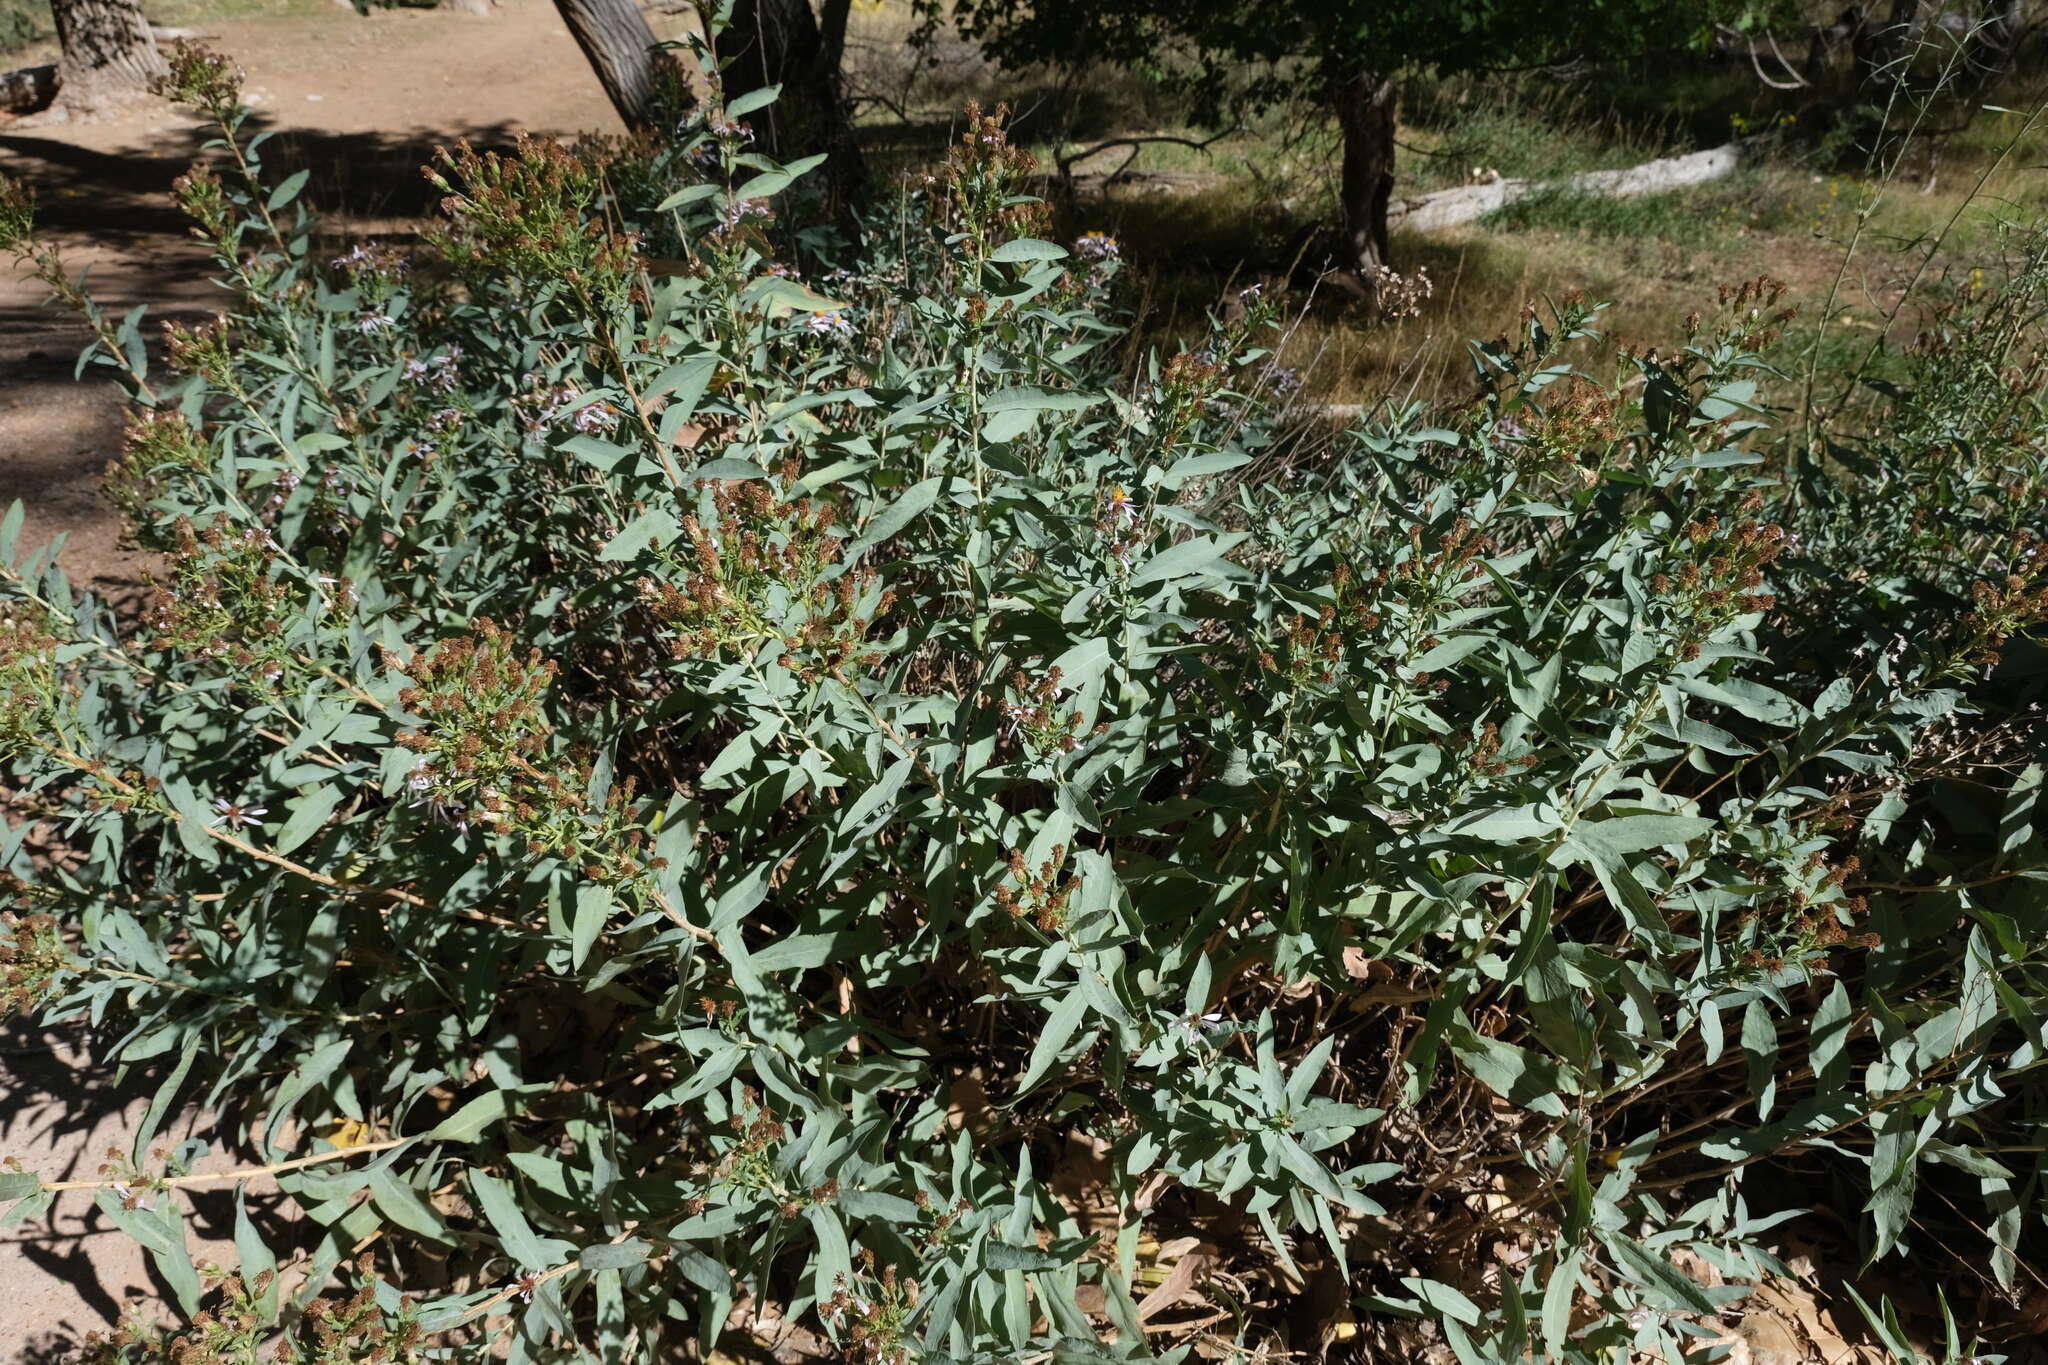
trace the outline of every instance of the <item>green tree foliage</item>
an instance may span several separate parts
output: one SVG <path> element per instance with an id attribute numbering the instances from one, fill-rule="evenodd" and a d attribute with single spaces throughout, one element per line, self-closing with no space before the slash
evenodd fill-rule
<path id="1" fill-rule="evenodd" d="M 0 62 L 9 51 L 53 32 L 52 12 L 46 0 L 0 0 Z"/>
<path id="2" fill-rule="evenodd" d="M 1633 55 L 1702 38 L 1709 20 L 1750 9 L 1745 0 L 1528 0 L 1284 0 L 1260 5 L 1233 0 L 965 0 L 952 11 L 968 32 L 1004 62 L 1113 63 L 1144 71 L 1194 97 L 1201 117 L 1219 122 L 1284 101 L 1305 99 L 1337 119 L 1343 144 L 1339 191 L 1342 261 L 1372 289 L 1387 263 L 1387 219 L 1395 172 L 1396 81 L 1406 71 L 1450 73 L 1523 67 L 1579 56 Z"/>
<path id="3" fill-rule="evenodd" d="M 1774 1230 L 1815 1200 L 1847 1211 L 1872 1256 L 1959 1254 L 2011 1293 L 2042 1263 L 2048 977 L 2038 718 L 2048 586 L 2041 237 L 1931 330 L 1870 421 L 1830 431 L 1823 463 L 1777 455 L 1767 405 L 1781 305 L 1768 282 L 1736 286 L 1668 353 L 1617 350 L 1575 300 L 1474 351 L 1479 399 L 1447 414 L 1394 408 L 1321 447 L 1289 441 L 1265 420 L 1267 301 L 1130 377 L 1119 363 L 1116 244 L 1051 242 L 1000 124 L 978 116 L 888 232 L 855 249 L 805 219 L 800 173 L 748 150 L 755 97 L 705 109 L 680 139 L 445 158 L 446 223 L 429 249 L 317 250 L 293 180 L 265 181 L 223 64 L 181 53 L 179 86 L 221 120 L 220 164 L 179 187 L 234 292 L 230 316 L 172 336 L 168 371 L 33 238 L 25 196 L 0 193 L 0 237 L 101 330 L 90 361 L 128 385 L 136 416 L 110 487 L 165 565 L 142 621 L 125 625 L 0 524 L 0 736 L 13 784 L 63 856 L 4 837 L 14 916 L 0 962 L 11 1007 L 94 1023 L 104 1055 L 163 1078 L 133 1145 L 96 1178 L 0 1172 L 13 1221 L 86 1197 L 150 1251 L 187 1319 L 104 1347 L 103 1360 L 668 1360 L 745 1331 L 860 1362 L 1189 1359 L 1193 1344 L 1319 1350 L 1346 1317 L 1358 1359 L 1678 1359 L 1777 1262 Z M 308 1245 L 289 1256 L 243 1214 L 231 1274 L 204 1277 L 186 1250 L 186 1191 L 264 1173 L 302 1210 Z M 202 1103 L 257 1149 L 224 1175 L 195 1170 L 202 1146 L 152 1147 L 169 1114 Z M 1154 1300 L 1179 1256 L 1200 1309 Z"/>

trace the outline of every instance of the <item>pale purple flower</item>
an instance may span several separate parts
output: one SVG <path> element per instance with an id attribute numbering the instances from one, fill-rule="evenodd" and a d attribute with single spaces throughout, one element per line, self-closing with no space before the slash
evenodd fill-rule
<path id="1" fill-rule="evenodd" d="M 1074 253 L 1082 260 L 1093 262 L 1104 262 L 1120 258 L 1120 243 L 1114 236 L 1098 231 L 1089 231 L 1074 242 Z"/>
<path id="2" fill-rule="evenodd" d="M 618 410 L 608 401 L 599 400 L 578 409 L 571 420 L 578 431 L 588 435 L 609 434 L 617 427 Z"/>
<path id="3" fill-rule="evenodd" d="M 1104 505 L 1107 518 L 1114 524 L 1121 526 L 1130 526 L 1136 522 L 1138 515 L 1135 499 L 1127 489 L 1120 485 L 1112 485 L 1104 496 Z"/>
<path id="4" fill-rule="evenodd" d="M 267 812 L 267 808 L 262 806 L 244 806 L 229 801 L 225 798 L 216 798 L 211 805 L 225 823 L 233 828 L 239 829 L 254 823 Z"/>
<path id="5" fill-rule="evenodd" d="M 758 198 L 729 201 L 722 210 L 723 226 L 728 231 L 733 230 L 749 219 L 771 217 L 771 212 L 766 200 Z"/>
<path id="6" fill-rule="evenodd" d="M 1268 363 L 1259 370 L 1259 380 L 1275 397 L 1284 399 L 1293 395 L 1301 389 L 1303 381 L 1300 370 L 1275 363 Z"/>

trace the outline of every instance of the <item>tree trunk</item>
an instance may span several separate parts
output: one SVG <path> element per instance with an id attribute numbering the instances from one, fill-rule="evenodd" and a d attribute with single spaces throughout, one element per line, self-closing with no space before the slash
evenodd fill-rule
<path id="1" fill-rule="evenodd" d="M 559 13 L 585 55 L 617 112 L 629 128 L 639 130 L 653 128 L 661 116 L 661 84 L 657 76 L 663 59 L 657 39 L 633 0 L 554 0 Z"/>
<path id="2" fill-rule="evenodd" d="M 169 73 L 137 0 L 54 0 L 52 5 L 61 51 L 58 73 L 58 107 L 65 113 L 80 115 L 148 92 L 153 81 Z"/>
<path id="3" fill-rule="evenodd" d="M 727 100 L 770 85 L 781 85 L 779 100 L 750 118 L 763 153 L 784 162 L 819 151 L 828 154 L 825 180 L 831 198 L 843 208 L 858 198 L 864 178 L 861 154 L 840 89 L 840 69 L 849 0 L 825 0 L 822 26 L 807 0 L 739 0 L 717 48 Z"/>
<path id="4" fill-rule="evenodd" d="M 1394 180 L 1397 86 L 1391 74 L 1345 67 L 1329 74 L 1329 84 L 1342 135 L 1340 266 L 1357 273 L 1369 293 L 1376 293 L 1376 274 L 1388 261 L 1388 213 Z"/>

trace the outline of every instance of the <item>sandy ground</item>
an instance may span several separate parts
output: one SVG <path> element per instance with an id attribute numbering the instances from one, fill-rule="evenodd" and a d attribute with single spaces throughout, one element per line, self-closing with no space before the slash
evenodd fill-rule
<path id="1" fill-rule="evenodd" d="M 426 211 L 429 195 L 416 170 L 438 142 L 504 143 L 518 132 L 616 131 L 619 123 L 548 0 L 502 0 L 490 17 L 402 9 L 226 22 L 201 28 L 198 36 L 242 65 L 258 120 L 277 132 L 272 157 L 309 165 L 341 219 L 384 221 Z M 171 181 L 189 165 L 203 136 L 191 116 L 155 101 L 93 124 L 0 118 L 0 171 L 35 187 L 48 233 L 114 316 L 145 302 L 153 318 L 206 316 L 225 300 L 166 197 Z M 120 394 L 105 380 L 73 380 L 86 328 L 45 307 L 45 288 L 0 261 L 0 508 L 18 497 L 27 509 L 24 548 L 65 535 L 60 562 L 76 582 L 110 595 L 133 583 L 140 561 L 120 548 L 117 526 L 98 496 L 97 477 L 120 446 Z M 88 1193 L 69 1193 L 47 1217 L 0 1232 L 0 1363 L 54 1362 L 86 1334 L 111 1327 L 129 1305 L 155 1311 L 161 1291 L 144 1254 L 97 1211 Z M 92 1178 L 110 1146 L 126 1151 L 157 1080 L 149 1073 L 121 1077 L 95 1060 L 82 1030 L 47 1032 L 16 1023 L 0 1031 L 0 1151 L 49 1178 Z M 224 1187 L 187 1199 L 198 1257 L 230 1236 L 234 1205 Z M 174 1140 L 191 1134 L 190 1120 L 167 1133 Z"/>
<path id="2" fill-rule="evenodd" d="M 266 153 L 274 160 L 312 165 L 327 206 L 346 218 L 386 218 L 426 210 L 429 190 L 416 172 L 435 146 L 465 137 L 482 144 L 504 143 L 518 132 L 616 131 L 619 123 L 547 0 L 504 0 L 491 17 L 414 10 L 336 11 L 319 17 L 226 22 L 197 30 L 203 42 L 237 59 L 259 123 L 278 134 Z M 0 117 L 0 171 L 36 187 L 47 232 L 74 270 L 88 268 L 93 291 L 116 316 L 146 301 L 154 318 L 205 316 L 225 298 L 208 280 L 207 263 L 168 201 L 169 185 L 192 161 L 205 132 L 187 112 L 153 101 L 114 118 L 86 124 Z M 25 546 L 68 532 L 62 563 L 82 582 L 133 575 L 96 493 L 95 481 L 119 443 L 120 411 L 109 385 L 78 385 L 71 380 L 87 332 L 77 321 L 50 311 L 42 284 L 0 263 L 0 505 L 20 497 L 29 509 Z"/>

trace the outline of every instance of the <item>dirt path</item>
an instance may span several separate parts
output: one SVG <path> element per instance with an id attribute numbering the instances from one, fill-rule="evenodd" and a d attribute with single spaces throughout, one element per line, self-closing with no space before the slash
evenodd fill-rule
<path id="1" fill-rule="evenodd" d="M 324 206 L 338 211 L 343 227 L 427 212 L 429 192 L 417 171 L 437 142 L 505 143 L 519 132 L 617 131 L 617 120 L 548 0 L 502 0 L 492 16 L 381 9 L 364 18 L 342 8 L 312 16 L 226 21 L 199 27 L 201 39 L 242 65 L 258 120 L 279 134 L 267 150 L 272 159 L 312 165 Z M 0 171 L 35 187 L 48 233 L 114 316 L 146 303 L 153 318 L 207 316 L 225 301 L 168 200 L 169 183 L 191 163 L 203 135 L 192 117 L 154 103 L 109 121 L 81 125 L 0 118 Z M 0 508 L 19 497 L 28 509 L 25 548 L 65 534 L 60 561 L 74 580 L 109 594 L 133 582 L 140 564 L 120 548 L 117 525 L 98 496 L 98 476 L 120 443 L 119 394 L 108 381 L 72 378 L 86 328 L 45 306 L 45 289 L 0 260 Z M 81 1194 L 72 1194 L 50 1216 L 0 1231 L 0 1363 L 54 1362 L 88 1333 L 108 1330 L 130 1304 L 157 1313 L 162 1300 L 145 1255 Z M 0 1152 L 50 1177 L 91 1177 L 109 1146 L 127 1150 L 154 1083 L 144 1074 L 121 1081 L 91 1060 L 88 1036 L 73 1029 L 50 1034 L 17 1025 L 0 1031 Z M 225 1241 L 232 1206 L 216 1199 L 193 1206 L 192 1232 L 204 1248 Z"/>
<path id="2" fill-rule="evenodd" d="M 224 21 L 197 29 L 200 39 L 241 64 L 257 121 L 278 135 L 265 151 L 275 161 L 312 165 L 320 201 L 344 220 L 383 219 L 427 211 L 429 190 L 416 171 L 435 145 L 466 137 L 481 144 L 507 143 L 517 132 L 617 131 L 616 118 L 548 0 L 504 0 L 490 17 L 415 10 L 378 10 L 364 18 L 341 8 L 313 17 Z M 75 269 L 89 267 L 92 290 L 116 314 L 146 302 L 153 318 L 204 316 L 223 300 L 208 278 L 207 263 L 168 201 L 170 182 L 192 162 L 204 134 L 195 117 L 153 101 L 114 119 L 82 125 L 0 117 L 0 171 L 31 184 L 41 200 L 40 220 Z M 135 571 L 97 497 L 96 479 L 119 444 L 120 410 L 111 385 L 73 383 L 75 361 L 88 336 L 82 325 L 47 308 L 42 285 L 0 262 L 0 507 L 20 497 L 29 510 L 24 546 L 68 534 L 60 562 L 79 580 L 110 589 Z"/>

